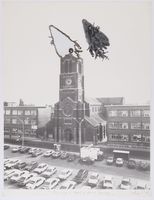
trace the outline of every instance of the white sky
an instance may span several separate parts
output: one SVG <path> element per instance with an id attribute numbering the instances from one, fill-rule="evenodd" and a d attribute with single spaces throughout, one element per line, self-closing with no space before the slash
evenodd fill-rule
<path id="1" fill-rule="evenodd" d="M 89 97 L 112 97 L 121 96 L 125 97 L 127 103 L 143 103 L 150 100 L 151 59 L 151 4 L 148 2 L 103 2 L 91 2 L 87 3 L 63 2 L 59 3 L 47 2 L 6 2 L 3 5 L 4 18 L 3 35 L 3 46 L 2 46 L 4 69 L 4 98 L 8 101 L 19 101 L 19 97 L 23 99 L 25 103 L 44 104 L 53 104 L 58 101 L 59 89 L 59 79 L 60 61 L 55 51 L 54 47 L 50 45 L 50 38 L 47 38 L 50 34 L 48 26 L 52 24 L 56 26 L 75 40 L 81 45 L 84 51 L 81 56 L 84 60 L 85 88 L 85 95 Z M 101 59 L 94 60 L 87 51 L 88 45 L 86 41 L 82 25 L 83 18 L 90 22 L 100 26 L 101 30 L 108 36 L 111 45 L 108 49 L 108 55 L 110 60 L 101 61 Z"/>

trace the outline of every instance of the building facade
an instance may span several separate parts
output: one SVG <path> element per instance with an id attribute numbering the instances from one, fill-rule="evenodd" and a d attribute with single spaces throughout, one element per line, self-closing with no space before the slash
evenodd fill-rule
<path id="1" fill-rule="evenodd" d="M 9 136 L 10 138 L 13 136 L 19 136 L 23 134 L 23 131 L 25 136 L 36 136 L 36 130 L 40 127 L 42 126 L 50 120 L 51 116 L 51 108 L 43 106 L 38 106 L 40 107 L 29 105 L 31 106 L 27 106 L 25 105 L 21 106 L 13 104 L 9 104 L 6 106 L 4 106 L 4 134 Z M 45 114 L 46 118 L 42 117 L 42 113 L 44 113 L 45 111 Z"/>
<path id="2" fill-rule="evenodd" d="M 54 115 L 52 121 L 54 125 L 54 129 L 53 133 L 55 142 L 59 143 L 78 144 L 80 145 L 88 142 L 91 143 L 97 143 L 98 127 L 105 127 L 106 123 L 103 119 L 98 116 L 100 109 L 101 104 L 97 101 L 94 105 L 89 102 L 85 101 L 84 80 L 84 71 L 83 62 L 82 58 L 75 57 L 70 53 L 61 59 L 60 73 L 59 96 L 59 101 L 55 104 L 54 111 Z M 100 136 L 102 142 L 105 137 L 101 137 Z M 95 112 L 93 111 L 93 107 L 95 107 Z M 101 128 L 105 131 L 107 129 Z M 106 135 L 102 133 L 103 136 Z"/>
<path id="3" fill-rule="evenodd" d="M 132 147 L 136 147 L 141 146 L 146 147 L 150 147 L 150 106 L 148 105 L 110 105 L 105 107 L 107 115 L 107 132 L 108 144 L 119 144 Z"/>

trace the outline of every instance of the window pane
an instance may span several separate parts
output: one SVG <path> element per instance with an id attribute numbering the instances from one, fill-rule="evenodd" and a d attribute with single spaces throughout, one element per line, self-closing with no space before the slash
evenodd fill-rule
<path id="1" fill-rule="evenodd" d="M 6 115 L 10 115 L 10 110 L 6 109 L 5 112 Z"/>
<path id="2" fill-rule="evenodd" d="M 141 129 L 141 123 L 131 123 L 131 129 Z"/>
<path id="3" fill-rule="evenodd" d="M 13 110 L 12 113 L 13 115 L 17 115 L 17 110 Z"/>
<path id="4" fill-rule="evenodd" d="M 150 117 L 150 110 L 143 110 L 143 116 L 146 117 Z"/>
<path id="5" fill-rule="evenodd" d="M 23 110 L 18 110 L 18 115 L 23 115 Z"/>
<path id="6" fill-rule="evenodd" d="M 31 115 L 36 115 L 36 110 L 31 110 Z"/>
<path id="7" fill-rule="evenodd" d="M 12 124 L 17 124 L 17 119 L 12 119 Z"/>
<path id="8" fill-rule="evenodd" d="M 146 130 L 150 130 L 150 124 L 148 123 L 142 123 L 142 129 Z"/>
<path id="9" fill-rule="evenodd" d="M 139 110 L 132 110 L 134 111 L 130 111 L 130 116 L 133 117 L 139 117 L 141 115 L 141 111 Z"/>
<path id="10" fill-rule="evenodd" d="M 117 111 L 113 110 L 115 111 L 111 110 L 113 111 L 109 111 L 109 116 L 112 117 L 118 116 L 117 115 Z"/>
<path id="11" fill-rule="evenodd" d="M 30 110 L 26 110 L 25 113 L 25 115 L 30 115 Z"/>

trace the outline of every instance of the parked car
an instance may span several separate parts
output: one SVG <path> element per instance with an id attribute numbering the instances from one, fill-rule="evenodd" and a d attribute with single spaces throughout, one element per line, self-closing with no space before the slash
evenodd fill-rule
<path id="1" fill-rule="evenodd" d="M 6 169 L 10 169 L 14 167 L 14 166 L 20 162 L 20 160 L 18 159 L 11 159 L 10 162 L 9 162 L 6 164 L 5 165 Z"/>
<path id="2" fill-rule="evenodd" d="M 34 177 L 35 176 L 37 175 L 34 173 L 28 173 L 23 175 L 18 179 L 17 184 L 18 186 L 22 187 L 26 185 L 30 179 Z"/>
<path id="3" fill-rule="evenodd" d="M 61 152 L 60 151 L 56 151 L 52 153 L 52 157 L 55 158 L 59 158 L 61 156 Z"/>
<path id="4" fill-rule="evenodd" d="M 116 166 L 118 167 L 122 167 L 124 163 L 124 162 L 123 158 L 117 158 L 116 161 Z"/>
<path id="5" fill-rule="evenodd" d="M 99 174 L 95 172 L 91 173 L 87 182 L 88 185 L 92 187 L 96 187 L 98 185 L 99 179 Z"/>
<path id="6" fill-rule="evenodd" d="M 78 184 L 82 183 L 84 179 L 85 180 L 87 178 L 88 174 L 88 170 L 82 169 L 80 169 L 77 174 L 74 178 L 73 181 L 74 181 Z"/>
<path id="7" fill-rule="evenodd" d="M 148 189 L 148 188 L 147 184 L 139 182 L 139 184 L 138 182 L 134 188 L 136 190 L 144 190 Z"/>
<path id="8" fill-rule="evenodd" d="M 5 144 L 4 146 L 4 150 L 11 148 L 10 147 L 10 146 Z"/>
<path id="9" fill-rule="evenodd" d="M 46 171 L 45 171 L 40 175 L 43 176 L 45 178 L 49 178 L 50 177 L 57 172 L 57 171 L 56 167 L 48 167 Z"/>
<path id="10" fill-rule="evenodd" d="M 71 177 L 72 171 L 71 169 L 63 169 L 60 173 L 58 177 L 60 180 L 66 180 L 70 175 Z"/>
<path id="11" fill-rule="evenodd" d="M 121 181 L 121 183 L 119 187 L 120 189 L 127 190 L 131 189 L 131 180 L 128 178 L 123 178 Z"/>
<path id="12" fill-rule="evenodd" d="M 68 157 L 67 161 L 70 162 L 72 162 L 76 159 L 76 155 L 72 154 L 71 153 Z"/>
<path id="13" fill-rule="evenodd" d="M 136 168 L 136 164 L 135 160 L 130 159 L 127 164 L 127 167 L 130 169 L 135 169 Z"/>
<path id="14" fill-rule="evenodd" d="M 86 157 L 84 158 L 80 158 L 79 161 L 81 164 L 92 165 L 94 162 L 94 160 L 90 159 L 92 158 Z"/>
<path id="15" fill-rule="evenodd" d="M 12 170 L 8 170 L 4 172 L 4 181 L 6 181 L 12 176 L 14 176 L 12 175 L 18 171 L 20 170 L 14 169 L 10 169 Z"/>
<path id="16" fill-rule="evenodd" d="M 67 181 L 65 182 L 61 185 L 60 189 L 75 189 L 75 188 L 77 184 L 76 182 L 72 181 Z"/>
<path id="17" fill-rule="evenodd" d="M 114 158 L 112 157 L 108 157 L 106 161 L 107 165 L 112 165 L 114 162 Z"/>
<path id="18" fill-rule="evenodd" d="M 26 162 L 22 161 L 21 161 L 15 165 L 14 168 L 18 169 L 22 169 L 28 164 Z"/>
<path id="19" fill-rule="evenodd" d="M 23 147 L 19 150 L 21 154 L 22 153 L 27 153 L 28 152 L 30 148 L 28 147 Z"/>
<path id="20" fill-rule="evenodd" d="M 27 164 L 27 166 L 23 169 L 29 171 L 30 171 L 34 169 L 38 166 L 38 162 L 34 161 L 31 161 L 31 162 Z"/>
<path id="21" fill-rule="evenodd" d="M 102 188 L 105 189 L 113 189 L 113 178 L 110 176 L 105 176 L 103 179 L 102 184 Z"/>
<path id="22" fill-rule="evenodd" d="M 140 161 L 137 166 L 137 170 L 138 169 L 142 171 L 150 171 L 150 163 L 144 161 Z"/>
<path id="23" fill-rule="evenodd" d="M 62 152 L 60 158 L 63 159 L 67 159 L 69 155 L 67 152 Z"/>
<path id="24" fill-rule="evenodd" d="M 40 174 L 46 170 L 48 166 L 46 163 L 42 163 L 40 164 L 39 164 L 37 168 L 34 169 L 34 172 Z"/>
<path id="25" fill-rule="evenodd" d="M 59 184 L 60 180 L 57 178 L 49 178 L 49 180 L 48 178 L 40 189 L 53 189 L 54 188 Z"/>
<path id="26" fill-rule="evenodd" d="M 44 153 L 43 152 L 41 149 L 38 149 L 33 152 L 32 153 L 32 157 L 36 157 Z"/>
<path id="27" fill-rule="evenodd" d="M 19 169 L 19 171 L 15 173 L 10 177 L 10 181 L 11 183 L 15 183 L 19 180 L 22 175 L 30 173 L 27 171 L 20 171 Z"/>
<path id="28" fill-rule="evenodd" d="M 89 186 L 85 185 L 81 187 L 82 190 L 86 190 L 93 189 Z"/>
<path id="29" fill-rule="evenodd" d="M 22 147 L 23 146 L 16 146 L 18 147 L 13 147 L 12 149 L 12 153 L 14 153 L 19 152 Z"/>
<path id="30" fill-rule="evenodd" d="M 7 159 L 4 159 L 4 166 L 13 160 L 15 159 L 9 159 L 11 158 Z"/>
<path id="31" fill-rule="evenodd" d="M 30 154 L 31 154 L 39 148 L 30 148 L 28 152 Z"/>
<path id="32" fill-rule="evenodd" d="M 25 187 L 27 189 L 35 189 L 42 185 L 45 181 L 45 178 L 43 177 L 39 177 L 35 176 L 31 178 L 27 183 Z"/>
<path id="33" fill-rule="evenodd" d="M 42 155 L 45 157 L 50 157 L 54 151 L 53 150 L 49 150 L 47 151 Z"/>

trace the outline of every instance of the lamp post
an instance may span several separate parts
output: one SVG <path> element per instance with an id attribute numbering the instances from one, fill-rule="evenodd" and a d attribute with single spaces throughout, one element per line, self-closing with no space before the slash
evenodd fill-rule
<path id="1" fill-rule="evenodd" d="M 23 120 L 19 118 L 17 118 L 22 124 L 23 133 L 22 136 L 22 146 L 24 146 L 24 137 L 25 129 L 24 124 L 24 120 Z"/>
<path id="2" fill-rule="evenodd" d="M 81 131 L 81 127 L 82 123 L 84 120 L 84 118 L 79 121 L 74 118 L 74 120 L 78 123 L 79 127 L 79 145 L 81 149 L 82 142 Z"/>

